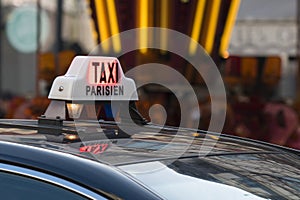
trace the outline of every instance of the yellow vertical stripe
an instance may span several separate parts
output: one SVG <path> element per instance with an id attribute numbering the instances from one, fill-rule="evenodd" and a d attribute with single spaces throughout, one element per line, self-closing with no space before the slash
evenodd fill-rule
<path id="1" fill-rule="evenodd" d="M 229 9 L 227 18 L 224 29 L 223 34 L 221 40 L 220 48 L 220 52 L 219 52 L 221 56 L 226 57 L 226 52 L 228 48 L 231 36 L 232 31 L 236 18 L 239 9 L 240 1 L 241 0 L 231 0 L 230 8 Z"/>
<path id="2" fill-rule="evenodd" d="M 189 53 L 192 55 L 196 52 L 197 48 L 197 43 L 195 43 L 195 41 L 198 42 L 199 40 L 201 29 L 203 18 L 205 7 L 206 0 L 198 0 L 196 11 L 193 24 L 193 27 L 191 35 L 192 40 L 189 46 Z"/>
<path id="3" fill-rule="evenodd" d="M 207 29 L 206 36 L 204 42 L 204 47 L 208 53 L 209 54 L 213 53 L 212 52 L 214 42 L 215 38 L 215 34 L 217 26 L 219 14 L 220 10 L 221 0 L 210 0 L 209 2 L 210 4 L 208 12 L 207 25 Z"/>
<path id="4" fill-rule="evenodd" d="M 113 37 L 112 40 L 113 44 L 113 48 L 116 53 L 120 52 L 121 50 L 121 43 L 120 38 L 117 34 L 119 33 L 119 29 L 116 10 L 115 3 L 115 1 L 113 0 L 106 0 L 107 5 L 108 9 L 109 22 L 110 22 L 111 33 Z"/>
<path id="5" fill-rule="evenodd" d="M 104 53 L 108 53 L 110 49 L 110 45 L 109 42 L 102 42 L 105 41 L 108 37 L 109 39 L 109 28 L 107 22 L 107 18 L 105 10 L 105 4 L 104 0 L 94 0 L 97 14 L 97 18 L 100 35 L 101 45 L 104 52 Z"/>
<path id="6" fill-rule="evenodd" d="M 146 53 L 147 51 L 148 36 L 148 33 L 146 29 L 148 26 L 148 6 L 148 0 L 140 0 L 140 7 L 139 12 L 140 22 L 139 27 L 141 28 L 140 33 L 139 40 L 140 46 L 140 50 L 142 53 Z"/>

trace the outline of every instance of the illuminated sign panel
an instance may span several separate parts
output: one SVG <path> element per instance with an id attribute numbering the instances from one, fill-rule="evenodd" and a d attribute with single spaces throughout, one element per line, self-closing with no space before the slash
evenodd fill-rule
<path id="1" fill-rule="evenodd" d="M 51 89 L 49 96 L 50 99 L 72 100 L 97 101 L 124 100 L 138 100 L 135 83 L 132 79 L 125 77 L 120 64 L 117 58 L 112 57 L 90 56 L 77 56 L 73 60 L 69 69 L 65 75 L 56 78 Z"/>
<path id="2" fill-rule="evenodd" d="M 112 62 L 106 62 L 90 61 L 89 66 L 87 79 L 89 84 L 86 87 L 86 95 L 95 96 L 102 96 L 107 95 L 105 96 L 120 95 L 124 95 L 124 86 L 122 85 L 115 85 L 119 83 L 119 65 L 117 61 L 116 60 Z"/>
<path id="3" fill-rule="evenodd" d="M 118 83 L 119 79 L 118 68 L 118 62 L 114 61 L 112 63 L 108 62 L 103 62 L 91 61 L 89 65 L 88 82 L 90 84 L 98 85 L 99 84 L 106 84 L 104 85 L 110 84 L 114 84 Z"/>

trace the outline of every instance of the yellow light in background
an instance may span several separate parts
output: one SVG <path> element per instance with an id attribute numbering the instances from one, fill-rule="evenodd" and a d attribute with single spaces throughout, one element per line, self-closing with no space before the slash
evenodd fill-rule
<path id="1" fill-rule="evenodd" d="M 148 0 L 140 0 L 139 11 L 140 22 L 139 27 L 141 28 L 139 38 L 140 47 L 140 51 L 143 53 L 146 53 L 147 51 L 148 36 L 148 33 L 146 28 L 148 27 Z"/>
<path id="2" fill-rule="evenodd" d="M 119 30 L 117 16 L 115 4 L 115 1 L 113 0 L 106 0 L 108 9 L 109 20 L 111 29 L 111 33 L 113 37 L 112 40 L 113 44 L 113 48 L 116 53 L 120 52 L 121 50 L 121 44 L 120 37 L 115 35 L 119 33 Z"/>
<path id="3" fill-rule="evenodd" d="M 210 8 L 208 14 L 208 19 L 206 28 L 207 28 L 206 36 L 204 42 L 204 47 L 208 53 L 209 54 L 213 53 L 212 52 L 215 36 L 217 24 L 218 22 L 218 18 L 220 10 L 221 0 L 213 0 L 209 1 Z"/>
<path id="4" fill-rule="evenodd" d="M 109 27 L 107 23 L 108 21 L 105 10 L 105 2 L 101 0 L 94 0 L 97 14 L 97 18 L 100 35 L 101 45 L 104 52 L 104 53 L 108 53 L 110 49 L 110 45 L 109 42 L 102 42 L 105 41 L 110 36 L 109 33 Z"/>
<path id="5" fill-rule="evenodd" d="M 199 40 L 201 29 L 203 18 L 205 6 L 205 0 L 198 0 L 195 16 L 194 20 L 193 27 L 191 35 L 192 40 L 189 47 L 189 52 L 191 55 L 195 54 L 197 47 L 198 42 Z"/>
<path id="6" fill-rule="evenodd" d="M 224 59 L 228 59 L 230 55 L 228 51 L 226 49 L 222 54 L 222 56 Z"/>
<path id="7" fill-rule="evenodd" d="M 169 28 L 168 27 L 168 17 L 169 11 L 168 0 L 161 0 L 161 7 L 160 14 L 161 12 L 160 24 L 162 28 Z M 166 51 L 168 44 L 168 39 L 167 30 L 164 30 L 162 29 L 160 33 L 161 46 L 161 50 L 164 52 L 165 49 Z"/>
<path id="8" fill-rule="evenodd" d="M 231 0 L 230 8 L 229 9 L 227 18 L 224 29 L 223 34 L 221 40 L 220 49 L 219 54 L 225 58 L 226 57 L 224 57 L 229 45 L 229 43 L 231 36 L 232 31 L 236 18 L 239 9 L 240 1 L 241 0 Z"/>

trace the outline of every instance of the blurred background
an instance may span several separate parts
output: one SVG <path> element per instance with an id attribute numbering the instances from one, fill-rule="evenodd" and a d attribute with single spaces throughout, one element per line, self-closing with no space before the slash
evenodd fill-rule
<path id="1" fill-rule="evenodd" d="M 261 140 L 300 149 L 300 130 L 299 126 L 300 106 L 299 68 L 300 42 L 300 3 L 296 0 L 136 0 L 0 0 L 1 41 L 0 46 L 0 118 L 36 118 L 43 114 L 49 102 L 47 96 L 53 80 L 56 76 L 64 74 L 75 55 L 87 55 L 102 41 L 118 33 L 140 27 L 160 27 L 175 30 L 188 36 L 200 43 L 216 64 L 224 80 L 227 94 L 227 114 L 223 132 L 229 134 Z M 183 58 L 169 52 L 152 49 L 141 49 L 123 55 L 119 58 L 125 72 L 137 65 L 154 62 L 170 66 L 182 74 L 194 88 L 198 98 L 198 105 L 188 105 L 186 109 L 192 113 L 185 126 L 200 120 L 198 127 L 203 130 L 207 129 L 210 119 L 210 98 L 204 81 L 199 73 Z M 157 103 L 164 107 L 166 116 L 159 111 L 152 113 L 151 119 L 155 123 L 176 126 L 180 124 L 180 110 L 178 101 L 172 92 L 162 86 L 148 85 L 139 89 L 140 97 L 138 108 L 145 117 L 150 120 L 149 109 Z M 121 51 L 123 45 L 116 39 L 101 48 L 104 55 L 113 56 Z M 151 43 L 153 35 L 141 33 L 141 37 L 135 39 L 140 43 Z M 162 47 L 168 44 L 168 36 L 163 33 L 160 37 Z M 196 56 L 197 47 L 191 47 L 186 54 L 190 57 Z M 195 106 L 200 107 L 200 113 L 194 111 Z M 177 87 L 184 95 L 184 88 Z"/>

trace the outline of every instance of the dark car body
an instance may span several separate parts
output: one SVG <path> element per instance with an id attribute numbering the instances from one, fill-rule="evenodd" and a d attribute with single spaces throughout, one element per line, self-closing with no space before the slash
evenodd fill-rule
<path id="1" fill-rule="evenodd" d="M 123 134 L 118 123 L 108 122 L 78 122 L 76 128 L 73 122 L 63 122 L 62 126 L 40 124 L 35 120 L 24 121 L 18 120 L 0 120 L 0 172 L 1 180 L 6 180 L 6 173 L 29 178 L 61 188 L 77 195 L 81 198 L 108 199 L 299 199 L 300 193 L 300 151 L 256 141 L 226 135 L 179 128 L 165 127 L 160 127 L 150 123 L 132 128 L 132 133 Z M 0 193 L 10 199 L 18 199 L 18 193 L 12 193 L 16 188 L 10 189 L 9 181 L 1 181 Z M 51 176 L 55 181 L 51 181 L 24 173 L 20 169 Z M 56 192 L 44 193 L 40 189 L 36 198 L 50 199 Z M 20 189 L 25 185 L 15 181 L 13 185 Z M 31 196 L 29 190 L 24 190 L 25 195 Z M 73 186 L 66 186 L 62 181 L 66 181 Z"/>

